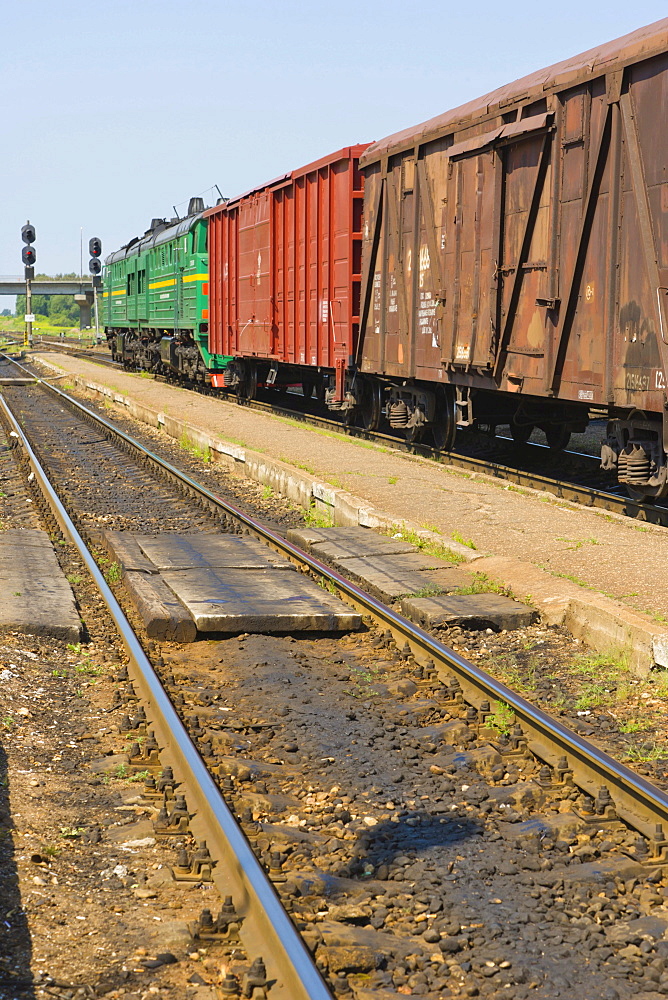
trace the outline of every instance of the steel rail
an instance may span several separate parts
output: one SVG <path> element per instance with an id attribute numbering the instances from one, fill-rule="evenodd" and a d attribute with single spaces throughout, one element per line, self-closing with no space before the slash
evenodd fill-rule
<path id="1" fill-rule="evenodd" d="M 129 658 L 131 677 L 147 707 L 147 713 L 161 749 L 160 753 L 185 782 L 188 806 L 196 811 L 190 822 L 192 832 L 206 841 L 215 864 L 213 879 L 222 895 L 232 894 L 236 910 L 243 918 L 240 935 L 249 960 L 263 956 L 270 980 L 276 980 L 272 993 L 289 1000 L 332 1000 L 332 996 L 303 941 L 283 907 L 274 889 L 195 747 L 126 617 L 38 460 L 27 438 L 4 398 L 0 394 L 0 410 L 24 452 L 36 480 L 62 532 L 75 545 L 112 617 Z"/>
<path id="2" fill-rule="evenodd" d="M 522 728 L 530 750 L 553 767 L 565 756 L 577 784 L 595 798 L 604 786 L 610 791 L 618 816 L 649 838 L 654 837 L 657 824 L 664 824 L 668 831 L 668 794 L 520 696 L 508 687 L 434 638 L 418 626 L 392 610 L 313 556 L 305 552 L 187 475 L 80 402 L 49 383 L 43 383 L 46 388 L 102 429 L 179 481 L 194 493 L 235 519 L 252 533 L 304 570 L 332 585 L 342 599 L 390 631 L 400 648 L 407 644 L 417 663 L 434 665 L 443 680 L 453 674 L 457 677 L 467 700 L 478 708 L 484 701 L 498 701 L 510 707 Z"/>
<path id="3" fill-rule="evenodd" d="M 372 431 L 325 417 L 255 399 L 238 401 L 240 405 L 258 412 L 266 413 L 340 434 L 382 445 L 396 451 L 431 459 L 441 464 L 512 483 L 522 487 L 550 493 L 561 499 L 584 506 L 603 510 L 668 528 L 668 508 L 592 487 L 546 476 L 542 474 L 516 469 L 488 460 L 464 455 L 456 451 L 442 452 L 428 445 L 418 442 L 410 443 L 380 431 Z M 121 367 L 118 363 L 105 359 L 96 359 L 110 367 Z M 574 451 L 564 454 L 596 460 L 594 456 L 582 456 Z M 63 352 L 77 355 L 76 349 L 62 347 Z M 202 386 L 193 383 L 193 391 L 202 390 Z M 544 449 L 542 445 L 533 443 L 530 447 Z M 86 358 L 96 361 L 89 353 Z M 229 402 L 224 396 L 221 401 Z"/>

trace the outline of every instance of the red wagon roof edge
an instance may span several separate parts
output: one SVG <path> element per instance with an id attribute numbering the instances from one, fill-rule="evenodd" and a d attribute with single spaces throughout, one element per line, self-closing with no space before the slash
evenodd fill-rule
<path id="1" fill-rule="evenodd" d="M 334 152 L 295 170 L 278 176 L 271 180 L 253 187 L 229 200 L 206 210 L 203 214 L 207 218 L 237 203 L 253 194 L 285 185 L 298 178 L 330 164 L 344 159 L 359 158 L 372 143 L 361 143 L 355 145 L 344 147 Z"/>

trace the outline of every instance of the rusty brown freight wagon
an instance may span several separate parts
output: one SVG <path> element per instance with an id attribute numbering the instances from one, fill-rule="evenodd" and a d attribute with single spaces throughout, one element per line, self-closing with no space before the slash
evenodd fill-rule
<path id="1" fill-rule="evenodd" d="M 416 438 L 428 427 L 441 447 L 451 442 L 456 425 L 510 423 L 516 438 L 525 438 L 534 426 L 542 427 L 554 448 L 564 445 L 573 429 L 583 429 L 592 410 L 611 418 L 603 463 L 618 468 L 619 479 L 641 494 L 660 495 L 667 492 L 668 250 L 668 25 L 667 19 L 533 75 L 418 126 L 371 145 L 359 162 L 365 175 L 364 263 L 359 357 L 370 424 L 378 421 L 384 393 L 389 421 Z"/>

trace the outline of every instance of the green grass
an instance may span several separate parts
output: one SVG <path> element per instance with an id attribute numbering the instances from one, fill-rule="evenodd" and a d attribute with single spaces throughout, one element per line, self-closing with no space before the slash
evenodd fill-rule
<path id="1" fill-rule="evenodd" d="M 465 539 L 458 531 L 454 531 L 451 535 L 452 540 L 469 548 L 473 550 L 477 548 L 474 542 L 470 539 Z"/>
<path id="2" fill-rule="evenodd" d="M 309 509 L 305 510 L 303 515 L 304 523 L 311 527 L 319 527 L 324 528 L 333 527 L 333 520 L 331 514 L 323 512 L 312 505 Z"/>
<path id="3" fill-rule="evenodd" d="M 583 675 L 600 675 L 601 671 L 605 669 L 610 677 L 628 673 L 628 654 L 622 650 L 618 650 L 607 653 L 589 653 L 578 656 L 572 663 L 570 667 L 571 672 Z"/>
<path id="4" fill-rule="evenodd" d="M 520 661 L 514 653 L 508 652 L 495 654 L 493 660 L 487 660 L 483 667 L 518 693 L 526 697 L 532 697 L 536 689 L 536 678 L 540 662 L 538 655 L 531 655 L 524 661 Z"/>
<path id="5" fill-rule="evenodd" d="M 399 476 L 390 476 L 388 479 L 388 484 L 393 485 L 395 485 L 398 481 Z"/>
<path id="6" fill-rule="evenodd" d="M 598 545 L 601 544 L 596 538 L 572 539 L 562 536 L 557 536 L 557 540 L 573 543 L 568 546 L 568 550 L 578 550 L 586 544 Z"/>
<path id="7" fill-rule="evenodd" d="M 501 735 L 508 735 L 510 732 L 515 720 L 515 714 L 512 708 L 506 703 L 498 700 L 494 702 L 494 711 L 486 720 L 486 726 L 493 729 Z"/>
<path id="8" fill-rule="evenodd" d="M 184 430 L 179 439 L 179 446 L 193 457 L 207 463 L 211 463 L 211 450 L 209 446 L 199 446 L 191 439 Z"/>
<path id="9" fill-rule="evenodd" d="M 412 597 L 421 598 L 436 596 L 443 593 L 443 588 L 436 585 L 426 585 L 411 595 Z"/>
<path id="10" fill-rule="evenodd" d="M 137 772 L 129 777 L 128 779 L 130 782 L 134 782 L 145 781 L 151 773 L 149 770 L 142 770 L 144 771 Z"/>
<path id="11" fill-rule="evenodd" d="M 668 756 L 668 751 L 665 747 L 655 743 L 656 744 L 630 747 L 627 752 L 627 756 L 631 761 L 639 763 L 648 763 Z"/>
<path id="12" fill-rule="evenodd" d="M 641 732 L 651 728 L 652 724 L 650 720 L 629 719 L 621 724 L 619 727 L 620 732 L 628 734 L 632 734 L 637 732 Z"/>
<path id="13" fill-rule="evenodd" d="M 585 711 L 601 707 L 608 704 L 611 691 L 604 683 L 590 682 L 592 683 L 585 683 L 581 689 L 581 693 L 574 703 L 574 709 L 577 711 Z"/>
<path id="14" fill-rule="evenodd" d="M 515 598 L 512 589 L 492 579 L 485 572 L 475 572 L 471 584 L 459 587 L 453 592 L 459 595 L 470 595 L 484 593 L 494 593 L 512 598 Z"/>
<path id="15" fill-rule="evenodd" d="M 116 562 L 112 562 L 104 574 L 106 581 L 110 584 L 120 582 L 122 575 L 122 571 L 120 565 Z"/>
<path id="16" fill-rule="evenodd" d="M 81 674 L 99 676 L 105 672 L 102 667 L 96 664 L 88 658 L 86 658 L 77 665 L 75 667 L 75 671 Z"/>
<path id="17" fill-rule="evenodd" d="M 292 460 L 284 456 L 282 456 L 278 459 L 285 464 L 290 465 L 295 468 L 299 468 L 308 473 L 315 476 L 317 474 L 315 469 L 311 466 L 305 463 L 302 463 L 295 460 Z"/>
<path id="18" fill-rule="evenodd" d="M 453 564 L 458 564 L 464 562 L 464 557 L 458 553 L 452 551 L 446 545 L 430 539 L 426 539 L 421 536 L 413 529 L 409 529 L 405 525 L 399 530 L 392 528 L 386 529 L 384 533 L 393 537 L 398 537 L 409 543 L 414 545 L 417 549 L 423 553 Z"/>

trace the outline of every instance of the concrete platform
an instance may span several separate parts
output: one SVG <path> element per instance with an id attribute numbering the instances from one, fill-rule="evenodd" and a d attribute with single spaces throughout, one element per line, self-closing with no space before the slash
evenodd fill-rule
<path id="1" fill-rule="evenodd" d="M 538 619 L 536 611 L 524 604 L 494 593 L 424 597 L 410 597 L 402 600 L 402 613 L 415 622 L 423 626 L 456 625 L 471 629 L 494 628 L 500 630 L 512 630 L 525 627 Z"/>
<path id="2" fill-rule="evenodd" d="M 232 535 L 205 533 L 196 534 L 162 533 L 158 536 L 107 530 L 101 539 L 109 557 L 121 567 L 122 579 L 150 637 L 185 643 L 194 641 L 199 633 L 344 631 L 361 628 L 361 616 L 294 569 L 292 564 L 256 540 Z"/>
<path id="3" fill-rule="evenodd" d="M 0 631 L 15 631 L 31 635 L 52 637 L 72 642 L 80 640 L 81 622 L 72 591 L 59 565 L 47 533 L 40 529 L 9 529 L 0 533 Z"/>

